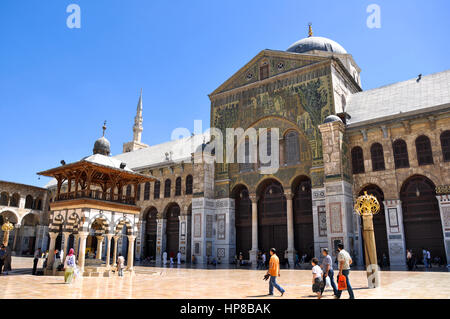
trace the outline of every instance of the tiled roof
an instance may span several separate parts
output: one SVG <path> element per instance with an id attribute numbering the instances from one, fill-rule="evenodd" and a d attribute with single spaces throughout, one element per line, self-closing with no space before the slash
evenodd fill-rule
<path id="1" fill-rule="evenodd" d="M 439 106 L 445 105 L 450 103 L 450 70 L 433 74 L 422 77 L 420 81 L 415 78 L 410 80 L 389 85 L 378 88 L 360 92 L 352 95 L 347 102 L 346 111 L 351 117 L 348 123 L 350 127 L 375 121 L 390 117 L 401 116 Z"/>

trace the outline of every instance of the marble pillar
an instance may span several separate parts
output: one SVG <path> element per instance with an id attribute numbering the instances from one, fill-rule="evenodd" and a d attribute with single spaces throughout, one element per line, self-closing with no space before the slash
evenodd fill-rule
<path id="1" fill-rule="evenodd" d="M 68 241 L 70 234 L 70 232 L 63 232 L 63 241 L 64 243 L 62 248 L 64 259 L 67 254 L 68 252 L 68 243 L 69 239 Z"/>
<path id="2" fill-rule="evenodd" d="M 103 242 L 104 238 L 101 234 L 100 236 L 96 236 L 97 240 L 97 251 L 96 258 L 97 260 L 101 260 L 102 258 L 102 254 Z"/>
<path id="3" fill-rule="evenodd" d="M 78 265 L 80 269 L 80 273 L 83 274 L 84 270 L 85 262 L 86 242 L 86 241 L 88 234 L 87 232 L 82 232 L 84 233 L 79 233 L 80 239 L 79 257 L 78 261 Z"/>
<path id="4" fill-rule="evenodd" d="M 50 270 L 52 269 L 54 261 L 54 255 L 56 240 L 59 234 L 54 232 L 49 232 L 50 240 L 48 256 L 47 263 L 47 269 Z"/>
<path id="5" fill-rule="evenodd" d="M 127 268 L 129 271 L 133 271 L 134 259 L 134 243 L 136 236 L 132 235 L 128 235 L 128 249 L 127 264 Z"/>
<path id="6" fill-rule="evenodd" d="M 250 252 L 250 261 L 252 265 L 256 265 L 257 263 L 257 256 L 259 248 L 258 245 L 258 197 L 254 194 L 250 194 L 250 198 L 252 203 L 252 248 Z"/>
<path id="7" fill-rule="evenodd" d="M 106 234 L 106 243 L 105 247 L 106 251 L 106 268 L 109 269 L 110 267 L 110 262 L 111 240 L 113 236 L 112 234 Z"/>
<path id="8" fill-rule="evenodd" d="M 117 266 L 117 253 L 118 245 L 118 241 L 120 237 L 121 236 L 114 236 L 113 239 L 114 237 L 114 242 L 113 259 L 113 265 L 114 267 Z"/>
<path id="9" fill-rule="evenodd" d="M 293 205 L 292 201 L 293 199 L 293 195 L 291 191 L 291 190 L 286 189 L 285 194 L 286 198 L 287 218 L 287 236 L 288 248 L 287 246 L 288 254 L 288 258 L 290 266 L 294 266 L 295 247 L 294 246 L 294 224 Z M 284 256 L 284 252 L 279 252 L 280 256 Z"/>

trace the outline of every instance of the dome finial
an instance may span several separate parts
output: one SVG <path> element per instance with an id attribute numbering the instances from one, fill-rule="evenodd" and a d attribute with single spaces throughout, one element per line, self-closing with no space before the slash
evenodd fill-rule
<path id="1" fill-rule="evenodd" d="M 103 128 L 102 126 L 103 132 L 103 136 L 105 136 L 105 132 L 107 128 L 106 125 L 106 119 L 104 122 Z"/>
<path id="2" fill-rule="evenodd" d="M 312 27 L 312 23 L 311 22 L 308 24 L 309 28 L 308 37 L 312 37 L 313 35 Z"/>

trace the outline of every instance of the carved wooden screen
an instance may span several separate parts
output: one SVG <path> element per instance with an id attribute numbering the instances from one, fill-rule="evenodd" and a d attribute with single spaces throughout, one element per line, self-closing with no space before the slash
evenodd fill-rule
<path id="1" fill-rule="evenodd" d="M 352 164 L 353 174 L 355 174 L 364 173 L 365 169 L 364 168 L 364 162 L 363 151 L 361 147 L 354 147 L 351 152 L 352 160 Z"/>
<path id="2" fill-rule="evenodd" d="M 252 240 L 252 231 L 251 227 L 252 223 L 251 219 L 252 213 L 252 204 L 249 195 L 248 190 L 244 188 L 240 192 L 235 200 L 235 205 L 236 211 L 235 215 L 236 237 L 236 253 L 238 254 L 242 252 L 245 260 L 249 258 L 249 251 L 251 250 Z"/>
<path id="3" fill-rule="evenodd" d="M 178 251 L 179 247 L 179 221 L 180 209 L 178 205 L 173 205 L 168 209 L 166 219 L 167 217 L 167 224 L 166 228 L 167 242 L 166 249 L 168 256 L 172 255 L 175 257 Z"/>
<path id="4" fill-rule="evenodd" d="M 304 179 L 299 184 L 294 191 L 293 205 L 294 221 L 294 248 L 298 251 L 300 256 L 305 253 L 308 254 L 308 257 L 312 257 L 314 250 L 314 238 L 313 217 L 312 204 L 311 181 L 308 179 Z"/>
<path id="5" fill-rule="evenodd" d="M 154 199 L 159 199 L 160 197 L 160 181 L 155 181 L 154 188 Z"/>
<path id="6" fill-rule="evenodd" d="M 416 146 L 417 157 L 419 165 L 422 165 L 433 164 L 432 150 L 430 141 L 428 137 L 424 135 L 422 135 L 417 138 L 415 142 Z"/>
<path id="7" fill-rule="evenodd" d="M 149 200 L 150 196 L 150 182 L 146 182 L 144 188 L 144 200 Z"/>
<path id="8" fill-rule="evenodd" d="M 171 189 L 171 181 L 170 179 L 166 179 L 165 181 L 164 192 L 164 196 L 165 198 L 169 198 L 170 197 Z"/>
<path id="9" fill-rule="evenodd" d="M 147 214 L 146 223 L 145 233 L 144 252 L 144 256 L 146 257 L 155 258 L 156 252 L 157 225 L 157 212 L 156 208 L 150 208 L 150 209 Z"/>
<path id="10" fill-rule="evenodd" d="M 374 143 L 371 147 L 372 171 L 376 171 L 385 170 L 385 165 L 383 149 L 382 145 L 378 143 Z"/>
<path id="11" fill-rule="evenodd" d="M 407 146 L 405 141 L 401 139 L 397 139 L 393 144 L 393 148 L 395 165 L 396 168 L 405 168 L 409 167 L 409 160 Z"/>
<path id="12" fill-rule="evenodd" d="M 450 161 L 450 130 L 446 130 L 448 131 L 443 132 L 440 137 L 442 150 L 443 156 L 444 161 Z"/>

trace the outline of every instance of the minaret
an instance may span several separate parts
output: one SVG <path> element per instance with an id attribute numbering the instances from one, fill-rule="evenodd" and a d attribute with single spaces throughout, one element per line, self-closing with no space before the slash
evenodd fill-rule
<path id="1" fill-rule="evenodd" d="M 142 143 L 141 140 L 143 128 L 142 124 L 143 120 L 142 112 L 143 110 L 142 95 L 142 88 L 141 90 L 137 107 L 136 114 L 133 127 L 133 140 L 132 142 L 124 143 L 123 146 L 123 152 L 129 152 L 148 147 L 148 145 Z"/>
<path id="2" fill-rule="evenodd" d="M 133 142 L 140 143 L 141 143 L 141 137 L 143 129 L 142 124 L 143 120 L 142 113 L 142 87 L 141 90 L 136 113 L 135 120 L 133 128 Z"/>

